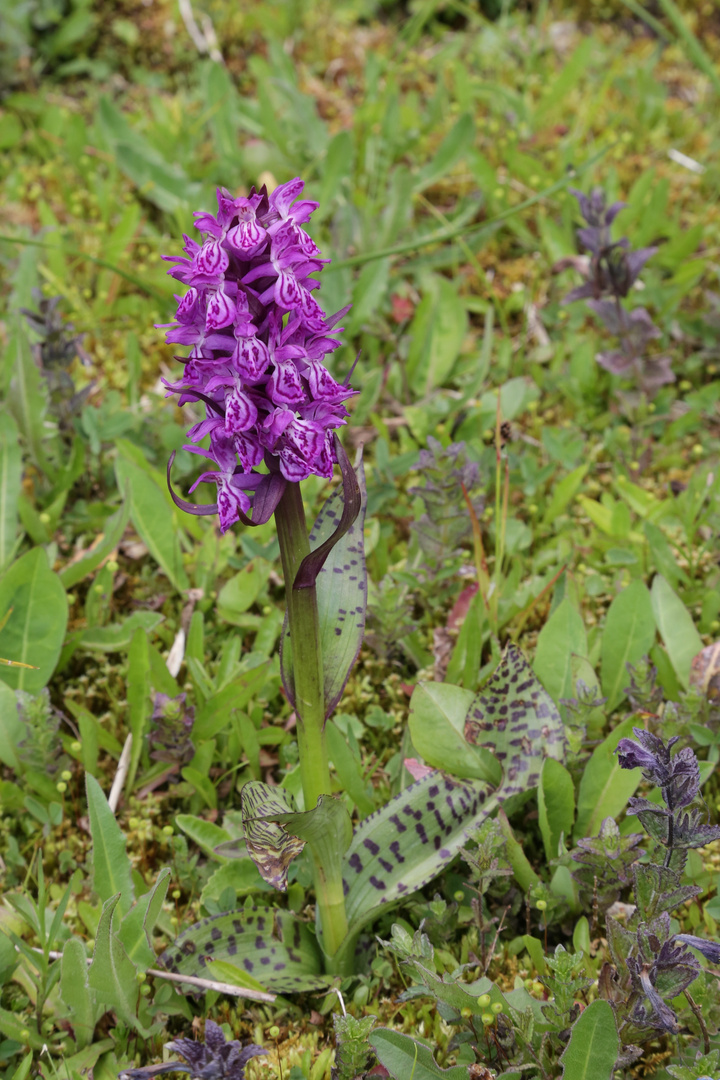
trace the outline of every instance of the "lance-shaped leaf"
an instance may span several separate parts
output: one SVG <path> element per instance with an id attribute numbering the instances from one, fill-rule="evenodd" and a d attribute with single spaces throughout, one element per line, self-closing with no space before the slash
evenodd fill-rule
<path id="1" fill-rule="evenodd" d="M 98 1009 L 93 1000 L 88 981 L 88 968 L 85 947 L 79 939 L 72 937 L 64 945 L 61 962 L 61 999 L 64 1006 L 69 1010 L 76 1046 L 80 1051 L 91 1042 L 95 1025 L 99 1016 Z"/>
<path id="2" fill-rule="evenodd" d="M 465 734 L 469 742 L 492 752 L 503 767 L 503 780 L 497 795 L 500 802 L 537 787 L 540 771 L 546 756 L 562 760 L 565 750 L 564 728 L 556 705 L 540 683 L 517 646 L 509 645 L 497 669 L 475 697 L 466 717 Z"/>
<path id="3" fill-rule="evenodd" d="M 247 851 L 255 863 L 263 879 L 281 891 L 286 891 L 288 866 L 303 849 L 305 841 L 287 831 L 277 820 L 297 816 L 283 789 L 253 781 L 244 785 L 241 791 L 240 802 Z"/>
<path id="4" fill-rule="evenodd" d="M 313 550 L 300 567 L 294 586 L 309 584 L 306 563 L 319 553 L 324 555 L 319 568 L 314 569 L 323 662 L 325 709 L 326 718 L 330 715 L 339 701 L 357 657 L 363 640 L 367 599 L 367 576 L 364 549 L 364 526 L 367 496 L 363 466 L 361 459 L 355 469 L 343 467 L 343 489 L 336 490 L 324 504 L 310 533 L 310 540 Z M 290 701 L 294 706 L 294 685 L 289 631 L 286 620 L 281 641 L 281 669 L 283 684 Z M 350 491 L 346 478 L 348 468 L 355 481 L 359 499 Z M 328 552 L 324 548 L 331 540 L 334 544 Z"/>
<path id="5" fill-rule="evenodd" d="M 122 943 L 113 929 L 113 915 L 120 899 L 119 893 L 104 903 L 96 937 L 93 959 L 88 972 L 88 984 L 95 994 L 96 1000 L 113 1009 L 117 1017 L 146 1038 L 150 1033 L 136 1016 L 139 996 L 139 984 L 137 978 L 137 969 L 128 956 Z"/>
<path id="6" fill-rule="evenodd" d="M 394 1080 L 407 1080 L 411 1077 L 415 1080 L 467 1080 L 469 1074 L 467 1065 L 455 1066 L 445 1069 L 438 1066 L 430 1049 L 409 1036 L 387 1028 L 377 1028 L 369 1035 L 369 1040 L 382 1064 Z"/>
<path id="7" fill-rule="evenodd" d="M 229 961 L 259 980 L 268 990 L 283 993 L 322 988 L 328 984 L 322 974 L 323 966 L 321 953 L 311 927 L 290 912 L 268 907 L 252 907 L 202 920 L 188 929 L 158 959 L 166 969 L 179 974 L 207 977 L 206 963 L 213 960 Z"/>
<path id="8" fill-rule="evenodd" d="M 155 954 L 152 948 L 151 935 L 162 908 L 169 885 L 170 873 L 169 868 L 163 868 L 152 888 L 137 900 L 133 907 L 123 919 L 118 935 L 124 946 L 130 959 L 144 971 L 155 963 Z"/>

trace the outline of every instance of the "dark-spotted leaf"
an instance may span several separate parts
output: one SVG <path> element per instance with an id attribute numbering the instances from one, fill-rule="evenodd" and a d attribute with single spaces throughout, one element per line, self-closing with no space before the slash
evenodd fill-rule
<path id="1" fill-rule="evenodd" d="M 9 568 L 0 582 L 0 618 L 10 613 L 0 633 L 0 657 L 32 666 L 37 670 L 30 668 L 0 666 L 0 679 L 13 688 L 20 688 L 32 693 L 38 693 L 47 683 L 55 669 L 64 639 L 68 616 L 68 606 L 65 591 L 57 575 L 49 569 L 46 552 L 40 546 L 26 553 Z"/>
<path id="2" fill-rule="evenodd" d="M 305 841 L 289 833 L 277 820 L 278 816 L 293 815 L 295 812 L 284 789 L 253 781 L 243 785 L 240 796 L 240 803 L 247 850 L 265 881 L 282 891 L 287 890 L 287 874 L 290 863 L 303 849 Z"/>
<path id="3" fill-rule="evenodd" d="M 367 575 L 364 550 L 364 525 L 367 495 L 363 465 L 361 460 L 355 470 L 361 494 L 361 508 L 354 522 L 330 552 L 316 578 L 316 587 L 324 679 L 325 713 L 328 717 L 339 701 L 362 644 L 367 600 Z M 342 514 L 343 489 L 337 489 L 324 504 L 310 533 L 311 550 L 315 550 L 332 535 Z M 287 625 L 282 636 L 281 660 L 283 683 L 290 699 L 294 702 L 292 655 Z"/>
<path id="4" fill-rule="evenodd" d="M 158 958 L 161 965 L 176 973 L 206 977 L 208 960 L 228 961 L 246 971 L 270 991 L 283 993 L 322 988 L 328 984 L 323 974 L 322 957 L 314 934 L 308 925 L 288 911 L 269 907 L 247 908 L 202 920 L 189 928 Z"/>

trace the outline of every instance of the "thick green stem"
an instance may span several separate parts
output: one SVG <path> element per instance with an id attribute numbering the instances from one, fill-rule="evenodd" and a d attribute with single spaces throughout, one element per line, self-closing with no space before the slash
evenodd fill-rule
<path id="1" fill-rule="evenodd" d="M 320 796 L 329 794 L 331 790 L 329 767 L 325 736 L 325 711 L 323 669 L 316 590 L 314 586 L 295 590 L 293 584 L 301 562 L 310 551 L 308 535 L 299 483 L 288 483 L 275 513 L 285 585 L 292 658 L 300 768 L 306 810 L 314 809 Z M 329 957 L 336 953 L 347 933 L 347 923 L 342 880 L 339 875 L 330 875 L 309 844 L 313 859 L 314 879 L 324 950 Z"/>

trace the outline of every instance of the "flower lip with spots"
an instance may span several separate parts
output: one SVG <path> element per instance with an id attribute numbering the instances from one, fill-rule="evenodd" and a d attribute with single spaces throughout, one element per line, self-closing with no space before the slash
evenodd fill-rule
<path id="1" fill-rule="evenodd" d="M 178 300 L 175 323 L 167 324 L 167 341 L 190 347 L 182 380 L 165 383 L 169 395 L 178 394 L 178 404 L 203 403 L 206 416 L 189 429 L 187 450 L 207 458 L 217 466 L 202 473 L 195 483 L 212 482 L 218 487 L 216 503 L 195 505 L 170 492 L 179 507 L 197 514 L 218 514 L 223 532 L 239 520 L 251 525 L 270 519 L 287 482 L 302 481 L 312 474 L 330 479 L 337 459 L 332 433 L 347 422 L 345 402 L 356 392 L 330 375 L 325 358 L 339 346 L 340 321 L 350 308 L 327 317 L 313 295 L 320 285 L 315 276 L 327 262 L 303 227 L 319 204 L 306 200 L 296 201 L 305 186 L 298 177 L 268 193 L 264 187 L 246 197 L 233 197 L 224 189 L 217 190 L 218 213 L 197 212 L 195 224 L 203 236 L 200 242 L 185 236 L 184 256 L 164 256 L 173 266 L 169 274 L 189 288 Z M 209 436 L 209 449 L 197 445 Z M 254 471 L 264 462 L 267 472 Z"/>

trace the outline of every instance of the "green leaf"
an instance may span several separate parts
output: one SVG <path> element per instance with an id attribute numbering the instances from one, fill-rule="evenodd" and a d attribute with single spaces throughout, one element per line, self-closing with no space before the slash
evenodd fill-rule
<path id="1" fill-rule="evenodd" d="M 39 1053 L 45 1043 L 45 1038 L 37 1030 L 32 1022 L 26 1023 L 26 1017 L 0 1007 L 0 1031 L 7 1039 L 12 1040 L 22 1046 L 28 1045 L 35 1051 Z"/>
<path id="2" fill-rule="evenodd" d="M 270 662 L 263 661 L 242 674 L 224 689 L 214 694 L 198 709 L 193 729 L 193 738 L 199 743 L 212 738 L 220 732 L 230 723 L 232 710 L 244 710 L 254 696 L 259 694 L 272 676 Z"/>
<path id="3" fill-rule="evenodd" d="M 150 707 L 150 666 L 147 634 L 139 627 L 134 633 L 131 642 L 128 659 L 127 690 L 128 725 L 132 738 L 131 754 L 125 788 L 126 792 L 131 793 L 144 745 L 145 737 L 149 729 Z"/>
<path id="4" fill-rule="evenodd" d="M 104 652 L 118 652 L 129 648 L 134 634 L 139 630 L 148 635 L 164 621 L 164 616 L 156 612 L 144 611 L 135 611 L 122 622 L 102 627 L 91 627 L 83 632 L 80 641 L 82 648 Z"/>
<path id="5" fill-rule="evenodd" d="M 128 956 L 119 938 L 112 928 L 114 913 L 122 897 L 118 893 L 104 902 L 96 937 L 92 962 L 88 971 L 88 982 L 98 1001 L 113 1009 L 118 1018 L 145 1037 L 149 1035 L 148 1031 L 136 1016 L 139 996 L 139 983 L 137 979 L 137 969 Z"/>
<path id="6" fill-rule="evenodd" d="M 18 524 L 18 501 L 21 489 L 22 467 L 22 459 L 17 426 L 10 415 L 0 412 L 0 571 L 8 563 L 16 547 Z"/>
<path id="7" fill-rule="evenodd" d="M 269 991 L 283 993 L 326 987 L 321 954 L 314 935 L 308 925 L 288 911 L 270 907 L 246 907 L 238 911 L 209 918 L 195 924 L 182 934 L 159 958 L 159 963 L 172 972 L 206 977 L 207 960 L 229 961 L 259 980 Z"/>
<path id="8" fill-rule="evenodd" d="M 543 525 L 552 525 L 560 514 L 561 515 L 580 489 L 583 480 L 589 468 L 587 464 L 578 467 L 566 476 L 553 487 L 551 497 L 547 505 L 542 521 Z"/>
<path id="9" fill-rule="evenodd" d="M 603 693 L 608 699 L 606 709 L 608 713 L 612 713 L 625 696 L 624 689 L 630 682 L 626 664 L 636 665 L 649 652 L 655 639 L 655 623 L 650 593 L 642 581 L 634 581 L 613 599 L 607 614 L 601 648 L 601 681 Z"/>
<path id="10" fill-rule="evenodd" d="M 395 1080 L 468 1080 L 468 1066 L 456 1066 L 446 1069 L 439 1068 L 430 1049 L 409 1036 L 394 1030 L 380 1027 L 371 1032 L 368 1039 L 381 1063 Z"/>
<path id="11" fill-rule="evenodd" d="M 560 1059 L 563 1066 L 563 1080 L 612 1080 L 620 1047 L 615 1019 L 611 1005 L 606 1000 L 595 1000 L 583 1011 L 573 1026 L 569 1042 Z"/>
<path id="12" fill-rule="evenodd" d="M 232 840 L 230 833 L 223 828 L 196 816 L 185 814 L 179 814 L 175 819 L 175 824 L 209 856 L 214 856 L 214 848 L 221 844 L 226 843 Z"/>
<path id="13" fill-rule="evenodd" d="M 585 656 L 587 652 L 587 639 L 584 624 L 580 614 L 570 598 L 566 596 L 554 611 L 538 636 L 535 659 L 533 665 L 535 673 L 556 704 L 563 698 L 567 698 L 572 695 L 574 688 L 572 672 L 573 655 Z"/>
<path id="14" fill-rule="evenodd" d="M 167 867 L 161 870 L 153 887 L 139 898 L 123 919 L 118 934 L 130 960 L 142 971 L 154 965 L 156 959 L 152 944 L 152 932 L 159 916 L 166 896 L 171 873 Z"/>
<path id="15" fill-rule="evenodd" d="M 18 715 L 17 700 L 14 691 L 3 682 L 0 682 L 0 761 L 18 774 L 22 772 L 22 766 L 14 749 L 24 736 L 24 726 Z"/>
<path id="16" fill-rule="evenodd" d="M 246 612 L 257 599 L 268 580 L 272 568 L 270 563 L 261 557 L 257 557 L 253 559 L 227 582 L 220 591 L 217 601 L 217 611 L 221 618 L 230 623 L 236 623 L 238 616 Z"/>
<path id="17" fill-rule="evenodd" d="M 468 320 L 465 304 L 459 296 L 455 285 L 448 278 L 436 276 L 430 279 L 430 286 L 418 307 L 409 330 L 410 346 L 407 362 L 407 377 L 415 393 L 420 397 L 443 385 L 449 376 L 459 355 L 463 341 L 467 332 Z"/>
<path id="18" fill-rule="evenodd" d="M 172 508 L 168 510 L 166 493 L 154 479 L 125 452 L 123 442 L 119 441 L 115 469 L 120 491 L 129 485 L 132 523 L 154 559 L 177 590 L 183 592 L 189 588 L 189 581 L 182 562 L 182 555 Z"/>
<path id="19" fill-rule="evenodd" d="M 111 810 L 97 780 L 89 774 L 85 777 L 92 844 L 93 889 L 104 903 L 117 894 L 118 912 L 122 917 L 129 911 L 134 899 L 134 891 L 130 862 L 126 852 L 126 839 Z"/>
<path id="20" fill-rule="evenodd" d="M 225 960 L 214 960 L 208 959 L 205 969 L 208 978 L 240 987 L 261 992 L 267 992 L 267 987 L 237 965 Z"/>
<path id="21" fill-rule="evenodd" d="M 464 113 L 445 137 L 432 160 L 421 169 L 417 177 L 414 187 L 417 192 L 425 190 L 447 174 L 455 164 L 473 150 L 474 132 L 474 123 L 471 113 Z"/>
<path id="22" fill-rule="evenodd" d="M 316 588 L 324 682 L 325 716 L 330 716 L 340 699 L 361 647 L 364 633 L 367 598 L 367 574 L 364 550 L 364 525 L 367 497 L 364 468 L 361 460 L 355 470 L 361 497 L 361 507 L 357 518 L 331 550 L 316 578 Z M 343 505 L 343 490 L 338 488 L 324 503 L 310 533 L 310 544 L 313 551 L 326 542 L 336 529 Z M 292 655 L 287 624 L 282 635 L 281 660 L 284 686 L 293 692 Z"/>
<path id="23" fill-rule="evenodd" d="M 355 756 L 346 739 L 332 719 L 326 725 L 326 736 L 329 758 L 333 765 L 341 785 L 342 790 L 348 794 L 357 808 L 361 818 L 368 816 L 374 810 L 374 802 L 367 790 L 368 786 L 363 778 L 361 764 Z"/>
<path id="24" fill-rule="evenodd" d="M 673 668 L 683 688 L 688 689 L 691 661 L 703 650 L 703 642 L 695 627 L 692 617 L 683 603 L 662 575 L 658 574 L 654 578 L 651 591 L 652 608 L 656 626 L 665 646 Z"/>
<path id="25" fill-rule="evenodd" d="M 0 581 L 0 618 L 12 610 L 7 622 L 0 632 L 0 657 L 32 665 L 38 670 L 0 666 L 0 678 L 11 687 L 37 693 L 46 685 L 55 669 L 64 639 L 68 616 L 68 607 L 66 595 L 58 576 L 49 569 L 46 553 L 42 548 L 34 548 L 13 564 Z"/>
<path id="26" fill-rule="evenodd" d="M 69 1008 L 76 1046 L 79 1051 L 91 1042 L 98 1015 L 91 994 L 88 979 L 88 968 L 86 951 L 82 942 L 77 938 L 71 937 L 64 945 L 61 962 L 61 998 L 63 1005 Z"/>
<path id="27" fill-rule="evenodd" d="M 23 320 L 16 316 L 11 321 L 12 332 L 7 347 L 6 366 L 13 371 L 7 400 L 8 408 L 30 453 L 33 462 L 47 475 L 48 465 L 43 445 L 45 435 L 44 420 L 47 409 L 47 396 L 46 385 L 32 355 L 28 330 Z"/>
<path id="28" fill-rule="evenodd" d="M 558 761 L 548 757 L 543 763 L 538 790 L 539 825 L 548 861 L 558 857 L 561 835 L 567 841 L 571 835 L 575 814 L 575 795 L 572 777 L 564 766 Z"/>
<path id="29" fill-rule="evenodd" d="M 58 575 L 64 587 L 69 589 L 93 572 L 106 557 L 116 548 L 124 533 L 130 516 L 130 503 L 129 492 L 127 492 L 121 507 L 107 519 L 104 528 L 104 532 L 99 534 L 82 557 L 68 564 L 59 571 Z"/>
<path id="30" fill-rule="evenodd" d="M 641 769 L 625 770 L 620 768 L 615 750 L 620 739 L 632 736 L 633 717 L 628 717 L 612 731 L 600 745 L 595 748 L 582 774 L 577 803 L 577 815 L 574 833 L 574 841 L 589 836 L 596 836 L 605 817 L 617 817 L 626 807 L 628 799 L 634 794 L 641 780 Z"/>
<path id="31" fill-rule="evenodd" d="M 240 806 L 248 853 L 255 863 L 263 879 L 281 891 L 287 891 L 287 873 L 290 863 L 303 849 L 305 841 L 290 833 L 278 823 L 278 816 L 292 818 L 296 816 L 287 794 L 282 788 L 270 786 L 260 782 L 253 781 L 244 785 L 240 794 Z"/>
<path id="32" fill-rule="evenodd" d="M 465 737 L 465 721 L 475 698 L 473 693 L 447 683 L 419 683 L 413 692 L 410 704 L 409 725 L 412 742 L 417 751 L 430 766 L 461 778 L 483 780 L 496 787 L 502 779 L 502 769 L 492 755 L 469 743 Z"/>

